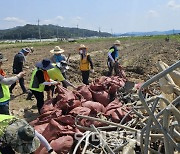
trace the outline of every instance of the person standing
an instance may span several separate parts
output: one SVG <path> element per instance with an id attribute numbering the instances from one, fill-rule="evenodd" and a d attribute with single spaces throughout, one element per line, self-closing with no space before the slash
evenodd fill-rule
<path id="1" fill-rule="evenodd" d="M 93 73 L 94 72 L 93 65 L 91 58 L 89 54 L 87 54 L 87 47 L 85 45 L 81 44 L 79 48 L 80 60 L 80 68 L 82 76 L 83 83 L 87 85 L 89 84 L 89 83 L 88 79 L 89 81 L 90 67 Z"/>
<path id="2" fill-rule="evenodd" d="M 115 67 L 115 61 L 116 63 L 119 57 L 119 52 L 118 48 L 120 45 L 120 41 L 118 40 L 116 40 L 111 48 L 109 49 L 108 54 L 108 59 L 107 63 L 109 71 L 108 74 L 108 76 L 111 76 L 114 68 L 115 74 L 117 73 Z"/>
<path id="3" fill-rule="evenodd" d="M 27 47 L 22 49 L 21 50 L 21 51 L 16 54 L 14 58 L 13 65 L 13 74 L 17 74 L 23 71 L 23 67 L 25 60 L 26 62 L 26 57 L 29 53 L 30 51 L 31 53 L 31 49 Z M 24 78 L 22 77 L 23 78 L 19 78 L 19 83 L 23 93 L 26 93 L 27 92 L 26 88 L 24 84 Z M 16 82 L 12 84 L 9 89 L 11 94 L 12 94 L 14 87 L 15 89 L 16 83 Z"/>
<path id="4" fill-rule="evenodd" d="M 18 73 L 16 76 L 7 78 L 5 76 L 6 74 L 2 68 L 2 65 L 4 61 L 7 61 L 6 57 L 5 59 L 2 53 L 0 53 L 0 114 L 5 114 L 9 115 L 9 106 L 10 94 L 8 85 L 11 85 L 12 84 L 21 78 L 26 74 L 23 72 Z"/>
<path id="5" fill-rule="evenodd" d="M 44 91 L 49 91 L 51 85 L 57 84 L 57 82 L 53 80 L 51 80 L 47 72 L 47 70 L 48 70 L 54 67 L 49 59 L 44 59 L 40 62 L 36 63 L 36 69 L 33 71 L 30 83 L 30 89 L 32 93 L 35 97 L 37 101 L 37 106 L 39 114 L 41 114 L 40 111 L 42 107 L 44 104 Z"/>
<path id="6" fill-rule="evenodd" d="M 64 49 L 62 49 L 58 46 L 55 46 L 55 48 L 49 51 L 54 55 L 51 57 L 51 61 L 54 63 L 59 63 L 63 62 L 67 63 L 67 59 L 65 55 L 61 54 L 64 53 Z M 67 79 L 66 70 L 60 72 L 62 73 L 62 74 L 65 79 Z M 63 83 L 63 87 L 67 88 L 66 84 Z"/>

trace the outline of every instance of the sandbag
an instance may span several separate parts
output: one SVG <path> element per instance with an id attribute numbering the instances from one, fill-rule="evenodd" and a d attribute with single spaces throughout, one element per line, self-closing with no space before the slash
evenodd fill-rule
<path id="1" fill-rule="evenodd" d="M 102 105 L 106 107 L 109 103 L 110 101 L 110 99 L 108 93 L 105 91 L 95 91 L 91 90 L 93 98 L 93 101 L 101 103 Z"/>
<path id="2" fill-rule="evenodd" d="M 61 136 L 67 135 L 71 135 L 72 136 L 76 133 L 76 129 L 68 125 L 61 125 L 53 119 L 51 119 L 51 120 L 46 128 L 43 132 L 42 134 L 47 140 L 49 142 L 56 139 Z"/>
<path id="3" fill-rule="evenodd" d="M 84 102 L 82 104 L 83 107 L 86 107 L 92 110 L 96 110 L 94 111 L 105 113 L 106 110 L 104 106 L 98 102 L 88 101 Z"/>
<path id="4" fill-rule="evenodd" d="M 122 106 L 122 103 L 118 101 L 120 100 L 116 99 L 115 100 L 109 103 L 106 107 L 106 112 L 113 109 L 116 109 Z"/>
<path id="5" fill-rule="evenodd" d="M 57 86 L 56 90 L 55 88 L 55 93 L 58 93 L 57 97 L 56 95 L 57 99 L 56 97 L 57 100 L 62 100 L 60 101 L 65 103 L 69 101 L 70 100 L 74 100 L 75 98 L 75 97 L 72 91 L 60 86 Z"/>
<path id="6" fill-rule="evenodd" d="M 45 112 L 45 113 L 40 115 L 35 121 L 31 122 L 31 124 L 32 126 L 39 125 L 46 123 L 49 123 L 51 119 L 56 118 L 62 115 L 62 110 L 56 109 L 56 110 Z"/>
<path id="7" fill-rule="evenodd" d="M 70 151 L 73 144 L 73 138 L 70 136 L 62 136 L 64 137 L 59 137 L 58 139 L 51 141 L 51 142 L 50 144 L 54 151 L 58 154 L 66 154 Z M 38 153 L 37 152 L 34 154 L 48 154 L 47 150 L 44 148 Z"/>
<path id="8" fill-rule="evenodd" d="M 77 89 L 78 92 L 88 101 L 92 100 L 92 95 L 89 89 L 89 86 L 87 85 L 82 85 L 84 86 L 79 86 Z"/>
<path id="9" fill-rule="evenodd" d="M 52 103 L 52 100 L 49 100 L 45 101 L 43 106 L 40 111 L 41 114 L 43 114 L 49 111 L 53 111 L 54 109 L 54 107 Z"/>
<path id="10" fill-rule="evenodd" d="M 89 108 L 85 107 L 77 107 L 73 109 L 68 113 L 71 115 L 75 117 L 78 115 L 89 115 L 89 114 L 91 110 Z"/>
<path id="11" fill-rule="evenodd" d="M 119 108 L 108 110 L 110 111 L 107 111 L 105 115 L 108 117 L 110 117 L 113 122 L 119 123 L 122 119 L 128 112 L 128 109 L 124 107 L 119 107 Z M 128 115 L 125 120 L 124 122 L 126 122 L 132 119 L 133 118 L 129 115 Z"/>
<path id="12" fill-rule="evenodd" d="M 75 118 L 73 116 L 69 115 L 63 115 L 55 119 L 54 120 L 61 124 L 66 125 L 71 125 L 71 126 L 75 124 Z"/>
<path id="13" fill-rule="evenodd" d="M 34 126 L 34 129 L 41 134 L 43 133 L 43 132 L 46 128 L 48 124 L 49 123 L 45 123 L 43 124 Z"/>

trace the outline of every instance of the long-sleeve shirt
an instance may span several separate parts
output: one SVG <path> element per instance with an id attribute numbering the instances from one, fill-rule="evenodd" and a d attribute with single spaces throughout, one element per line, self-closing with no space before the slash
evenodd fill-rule
<path id="1" fill-rule="evenodd" d="M 13 63 L 13 72 L 14 74 L 18 74 L 19 72 L 23 71 L 23 66 L 25 59 L 25 57 L 23 53 L 21 52 L 19 52 L 19 53 L 15 55 Z"/>
<path id="2" fill-rule="evenodd" d="M 12 84 L 18 80 L 18 77 L 17 76 L 6 78 L 4 76 L 0 75 L 0 83 L 7 85 L 11 85 Z"/>

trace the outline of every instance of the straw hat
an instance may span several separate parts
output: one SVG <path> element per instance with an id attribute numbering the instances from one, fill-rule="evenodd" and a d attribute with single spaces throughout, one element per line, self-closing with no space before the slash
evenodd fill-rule
<path id="1" fill-rule="evenodd" d="M 10 144 L 13 149 L 17 152 L 22 154 L 28 154 L 34 152 L 40 145 L 40 141 L 36 135 L 35 136 L 35 132 L 34 128 L 29 125 L 25 120 L 21 119 L 20 119 L 18 120 L 17 120 L 7 127 L 5 133 L 5 137 L 8 144 Z"/>
<path id="2" fill-rule="evenodd" d="M 119 40 L 116 40 L 114 43 L 114 45 L 120 45 L 121 44 Z"/>
<path id="3" fill-rule="evenodd" d="M 87 48 L 84 44 L 80 44 L 79 49 L 79 50 L 82 49 L 87 49 Z"/>
<path id="4" fill-rule="evenodd" d="M 49 51 L 54 54 L 59 54 L 64 52 L 65 51 L 58 46 L 54 46 L 56 47 L 52 50 Z"/>

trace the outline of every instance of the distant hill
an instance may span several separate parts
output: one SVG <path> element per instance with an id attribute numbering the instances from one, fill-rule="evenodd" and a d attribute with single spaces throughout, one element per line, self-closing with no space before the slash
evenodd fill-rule
<path id="1" fill-rule="evenodd" d="M 107 37 L 112 35 L 110 33 L 93 31 L 91 30 L 76 28 L 71 28 L 58 26 L 52 25 L 43 25 L 37 26 L 39 25 L 32 25 L 28 24 L 24 26 L 20 26 L 13 28 L 4 30 L 0 30 L 0 40 L 15 39 L 39 39 L 41 35 L 42 40 L 43 39 L 58 38 L 66 38 L 85 37 L 94 37 L 92 36 Z M 39 33 L 39 28 L 40 30 L 40 36 Z"/>
<path id="2" fill-rule="evenodd" d="M 134 32 L 120 33 L 115 34 L 115 36 L 143 36 L 158 35 L 167 35 L 176 34 L 180 34 L 180 30 L 170 30 L 168 31 L 159 31 L 145 32 Z"/>

